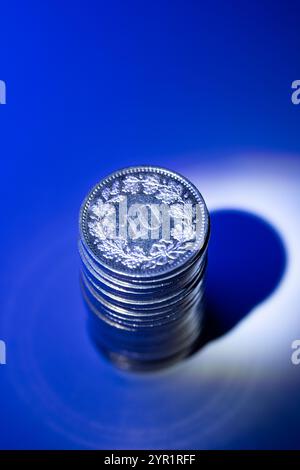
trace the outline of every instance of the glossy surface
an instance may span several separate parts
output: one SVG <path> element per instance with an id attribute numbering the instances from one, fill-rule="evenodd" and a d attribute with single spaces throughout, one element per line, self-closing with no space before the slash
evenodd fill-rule
<path id="1" fill-rule="evenodd" d="M 161 0 L 149 2 L 55 0 L 39 2 L 1 1 L 1 77 L 7 84 L 7 105 L 0 106 L 1 164 L 1 254 L 0 337 L 7 344 L 7 364 L 0 367 L 0 444 L 2 448 L 119 449 L 232 449 L 299 448 L 299 408 L 300 368 L 291 363 L 291 342 L 299 337 L 300 274 L 299 221 L 300 142 L 299 135 L 300 106 L 291 103 L 291 81 L 299 78 L 299 2 L 173 2 Z M 185 175 L 202 190 L 211 213 L 212 230 L 206 288 L 216 318 L 218 337 L 214 328 L 210 342 L 193 356 L 155 374 L 124 374 L 98 354 L 86 332 L 86 315 L 79 288 L 77 242 L 79 205 L 94 182 L 120 167 L 147 164 L 172 168 Z"/>

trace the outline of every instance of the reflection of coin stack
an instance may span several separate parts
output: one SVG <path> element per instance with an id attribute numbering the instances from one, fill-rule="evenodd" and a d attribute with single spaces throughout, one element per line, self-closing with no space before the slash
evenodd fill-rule
<path id="1" fill-rule="evenodd" d="M 90 314 L 91 334 L 99 347 L 113 360 L 122 367 L 146 369 L 159 366 L 189 354 L 195 346 L 201 331 L 203 311 L 202 302 L 207 245 L 209 236 L 209 216 L 202 196 L 190 182 L 176 173 L 156 167 L 133 167 L 114 173 L 95 186 L 83 203 L 80 214 L 80 236 L 79 249 L 82 262 L 82 284 L 84 298 Z"/>

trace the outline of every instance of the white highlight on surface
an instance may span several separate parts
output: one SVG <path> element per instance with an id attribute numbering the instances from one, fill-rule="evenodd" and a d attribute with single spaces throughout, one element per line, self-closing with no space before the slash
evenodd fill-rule
<path id="1" fill-rule="evenodd" d="M 233 157 L 231 161 L 218 162 L 218 169 L 214 165 L 199 168 L 199 172 L 194 168 L 185 172 L 198 187 L 202 193 L 210 211 L 224 209 L 237 209 L 247 211 L 261 217 L 277 230 L 285 246 L 287 258 L 287 266 L 283 279 L 275 291 L 263 303 L 259 305 L 232 331 L 224 338 L 219 341 L 219 345 L 222 349 L 222 362 L 234 358 L 234 362 L 239 361 L 246 367 L 252 362 L 260 362 L 264 371 L 268 370 L 277 372 L 279 367 L 285 370 L 289 361 L 291 341 L 300 334 L 299 310 L 300 300 L 299 282 L 300 276 L 300 255 L 299 244 L 300 222 L 299 210 L 300 188 L 300 160 L 289 156 L 270 156 L 261 154 L 253 156 L 249 155 Z M 207 353 L 214 354 L 220 358 L 219 348 L 214 343 Z M 209 360 L 202 355 L 203 362 Z"/>
<path id="2" fill-rule="evenodd" d="M 5 365 L 6 363 L 6 345 L 4 341 L 2 340 L 0 340 L 0 365 Z"/>
<path id="3" fill-rule="evenodd" d="M 2 80 L 0 80 L 0 106 L 2 103 L 2 105 L 6 104 L 6 83 Z"/>

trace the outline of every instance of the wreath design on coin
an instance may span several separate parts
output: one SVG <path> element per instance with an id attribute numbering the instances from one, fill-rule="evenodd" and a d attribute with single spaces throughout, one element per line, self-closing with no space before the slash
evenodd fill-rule
<path id="1" fill-rule="evenodd" d="M 157 200 L 170 206 L 170 216 L 183 219 L 188 216 L 191 221 L 194 213 L 191 205 L 191 212 L 187 215 L 182 206 L 190 202 L 187 193 L 183 194 L 185 189 L 178 182 L 163 180 L 157 175 L 132 175 L 126 176 L 122 182 L 116 181 L 110 186 L 103 189 L 101 195 L 90 207 L 88 228 L 90 233 L 94 238 L 94 243 L 106 259 L 114 260 L 129 268 L 153 269 L 157 266 L 162 266 L 175 260 L 181 255 L 192 249 L 196 235 L 196 230 L 192 224 L 183 228 L 181 224 L 177 224 L 171 231 L 171 240 L 160 239 L 152 245 L 148 253 L 140 246 L 130 247 L 126 238 L 114 237 L 115 231 L 115 226 L 111 219 L 115 209 L 112 205 L 123 201 L 128 193 L 133 194 L 142 193 L 146 195 L 153 195 Z"/>

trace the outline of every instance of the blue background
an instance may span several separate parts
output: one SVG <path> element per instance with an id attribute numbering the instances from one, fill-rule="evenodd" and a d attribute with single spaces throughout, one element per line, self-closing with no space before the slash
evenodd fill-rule
<path id="1" fill-rule="evenodd" d="M 146 393 L 148 379 L 121 375 L 104 362 L 97 371 L 99 359 L 83 330 L 82 309 L 78 285 L 78 261 L 76 252 L 77 216 L 80 204 L 90 187 L 108 173 L 124 166 L 138 164 L 156 164 L 184 172 L 185 163 L 201 165 L 224 165 L 228 156 L 241 151 L 288 153 L 297 161 L 300 154 L 300 108 L 291 104 L 291 82 L 300 78 L 300 2 L 180 1 L 65 1 L 23 2 L 13 0 L 0 3 L 0 79 L 7 83 L 7 104 L 0 107 L 1 203 L 1 303 L 0 338 L 7 342 L 7 365 L 0 368 L 0 448 L 91 448 L 146 447 L 175 447 L 179 441 L 187 447 L 215 448 L 300 447 L 297 431 L 298 404 L 283 407 L 280 416 L 271 423 L 263 420 L 239 441 L 238 432 L 229 443 L 219 444 L 212 438 L 198 438 L 195 430 L 191 439 L 177 441 L 170 433 L 161 439 L 149 431 L 149 441 L 142 437 L 141 427 L 136 435 L 126 434 L 131 424 L 126 409 L 136 407 L 144 433 L 152 426 L 164 426 L 166 418 L 162 412 L 158 422 L 144 417 L 142 393 Z M 32 348 L 32 334 L 38 343 L 39 368 L 56 388 L 56 398 L 47 395 L 47 386 L 34 375 L 34 367 L 24 347 Z M 73 437 L 80 435 L 80 412 L 90 423 L 93 416 L 99 416 L 100 427 L 83 431 L 82 439 Z M 158 375 L 153 379 L 160 390 L 151 406 L 160 407 L 168 377 Z M 57 404 L 61 396 L 73 402 L 78 415 L 58 418 L 66 411 Z M 107 391 L 100 411 L 95 389 L 89 396 L 90 380 Z M 45 398 L 47 406 L 34 410 L 34 393 Z M 35 311 L 43 320 L 33 332 L 30 325 Z M 120 428 L 120 437 L 109 431 L 111 425 Z M 58 352 L 52 358 L 53 343 L 58 343 Z M 114 392 L 121 382 L 123 392 L 116 396 Z M 290 426 L 291 436 L 286 435 L 285 426 Z"/>

